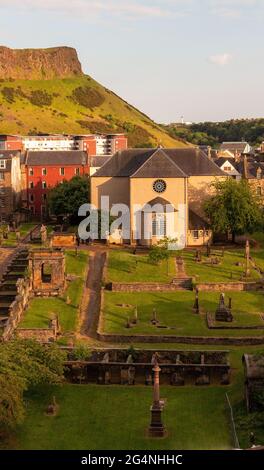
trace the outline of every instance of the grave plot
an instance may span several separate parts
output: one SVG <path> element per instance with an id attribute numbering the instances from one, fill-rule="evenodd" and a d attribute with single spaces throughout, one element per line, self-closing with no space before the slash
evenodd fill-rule
<path id="1" fill-rule="evenodd" d="M 232 327 L 261 327 L 256 329 L 231 328 L 224 331 L 207 328 L 207 312 L 215 314 L 219 301 L 219 292 L 199 292 L 199 314 L 195 306 L 195 293 L 190 291 L 179 291 L 171 293 L 164 292 L 152 293 L 143 292 L 129 293 L 123 293 L 105 292 L 101 313 L 101 332 L 110 334 L 133 335 L 155 335 L 160 336 L 164 335 L 187 336 L 202 336 L 206 337 L 213 336 L 264 336 L 264 294 L 260 292 L 228 292 L 228 297 L 232 297 L 232 310 L 233 316 Z M 227 322 L 217 322 L 218 326 L 226 326 Z"/>

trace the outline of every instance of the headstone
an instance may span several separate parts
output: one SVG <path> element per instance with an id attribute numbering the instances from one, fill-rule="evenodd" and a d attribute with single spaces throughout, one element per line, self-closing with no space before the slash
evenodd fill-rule
<path id="1" fill-rule="evenodd" d="M 41 243 L 44 245 L 46 243 L 47 239 L 47 229 L 45 225 L 43 224 L 42 224 L 40 229 Z"/>
<path id="2" fill-rule="evenodd" d="M 155 361 L 153 370 L 154 374 L 153 398 L 153 403 L 151 407 L 151 422 L 149 428 L 149 435 L 152 437 L 164 437 L 166 433 L 166 430 L 163 424 L 162 419 L 162 407 L 160 399 L 160 392 L 159 375 L 161 370 L 158 363 L 157 355 L 155 355 Z"/>
<path id="3" fill-rule="evenodd" d="M 154 326 L 155 325 L 158 323 L 157 316 L 157 312 L 155 308 L 153 308 L 152 314 L 152 318 L 151 322 Z"/>
<path id="4" fill-rule="evenodd" d="M 246 241 L 245 254 L 246 262 L 245 273 L 245 277 L 249 277 L 250 275 L 250 247 L 249 240 Z"/>
<path id="5" fill-rule="evenodd" d="M 200 313 L 199 306 L 199 292 L 197 288 L 196 287 L 195 294 L 195 300 L 193 308 L 196 314 L 199 314 Z"/>
<path id="6" fill-rule="evenodd" d="M 209 242 L 207 244 L 207 257 L 210 257 L 211 253 L 211 246 Z"/>
<path id="7" fill-rule="evenodd" d="M 227 322 L 232 322 L 233 320 L 233 316 L 230 310 L 225 304 L 225 298 L 223 292 L 220 296 L 219 303 L 215 313 L 215 319 L 216 321 Z"/>
<path id="8" fill-rule="evenodd" d="M 133 324 L 137 324 L 138 320 L 138 314 L 137 305 L 134 310 L 134 317 L 132 321 Z"/>
<path id="9" fill-rule="evenodd" d="M 176 372 L 172 374 L 171 379 L 171 385 L 178 386 L 183 386 L 185 383 L 185 381 L 183 377 L 179 372 Z"/>

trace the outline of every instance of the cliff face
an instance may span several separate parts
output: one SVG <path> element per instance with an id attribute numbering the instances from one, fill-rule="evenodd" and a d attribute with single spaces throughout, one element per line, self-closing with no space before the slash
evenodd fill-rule
<path id="1" fill-rule="evenodd" d="M 37 80 L 46 80 L 56 78 L 65 78 L 84 75 L 75 49 L 68 47 L 59 47 L 44 49 L 11 49 L 0 45 L 0 79 L 6 79 Z"/>

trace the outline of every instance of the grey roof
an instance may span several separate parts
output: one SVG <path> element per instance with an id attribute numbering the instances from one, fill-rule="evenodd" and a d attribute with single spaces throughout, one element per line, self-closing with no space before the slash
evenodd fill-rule
<path id="1" fill-rule="evenodd" d="M 157 149 L 131 176 L 135 178 L 149 178 L 147 177 L 159 178 L 160 176 L 169 178 L 172 177 L 177 177 L 184 178 L 188 177 L 179 167 L 167 154 L 163 149 Z"/>
<path id="2" fill-rule="evenodd" d="M 258 170 L 259 168 L 262 170 L 262 174 L 261 178 L 263 178 L 264 176 L 264 163 L 262 162 L 258 162 L 247 160 L 247 178 L 250 179 L 256 179 L 257 177 Z M 244 175 L 245 171 L 244 170 L 244 162 L 242 161 L 236 164 L 236 168 L 240 173 Z"/>
<path id="3" fill-rule="evenodd" d="M 88 156 L 86 152 L 82 151 L 28 151 L 26 159 L 26 164 L 30 166 L 38 166 L 47 165 L 45 166 L 61 165 L 65 166 L 70 165 L 80 165 L 85 164 L 86 166 L 88 160 Z"/>
<path id="4" fill-rule="evenodd" d="M 4 150 L 0 149 L 0 159 L 7 159 L 11 158 L 15 156 L 19 156 L 20 158 L 21 152 L 20 150 Z"/>
<path id="5" fill-rule="evenodd" d="M 204 219 L 196 213 L 193 210 L 189 209 L 189 229 L 192 230 L 198 230 L 209 229 L 209 223 Z"/>
<path id="6" fill-rule="evenodd" d="M 113 155 L 104 166 L 97 171 L 95 177 L 185 177 L 196 175 L 204 176 L 208 175 L 213 176 L 225 176 L 224 172 L 200 150 L 195 148 L 188 148 L 164 149 L 133 149 L 120 151 Z M 161 164 L 159 161 L 161 158 Z"/>
<path id="7" fill-rule="evenodd" d="M 89 162 L 91 167 L 101 168 L 111 157 L 112 156 L 93 156 L 89 158 Z"/>
<path id="8" fill-rule="evenodd" d="M 244 153 L 247 145 L 248 145 L 248 143 L 243 141 L 241 142 L 223 142 L 220 147 L 220 150 L 228 150 L 233 153 L 237 152 L 240 153 Z"/>

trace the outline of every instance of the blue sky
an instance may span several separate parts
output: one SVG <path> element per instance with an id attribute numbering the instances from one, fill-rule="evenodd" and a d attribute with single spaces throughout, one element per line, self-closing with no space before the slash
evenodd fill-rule
<path id="1" fill-rule="evenodd" d="M 264 29 L 264 0 L 0 0 L 0 44 L 16 48 L 67 45 L 77 48 L 84 71 L 111 89 L 159 122 L 178 121 L 183 114 L 186 121 L 222 120 L 239 117 L 264 117 L 263 77 L 264 73 L 263 47 Z"/>

